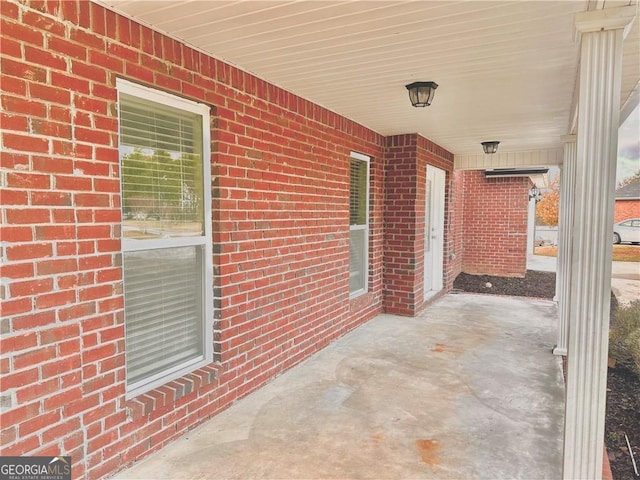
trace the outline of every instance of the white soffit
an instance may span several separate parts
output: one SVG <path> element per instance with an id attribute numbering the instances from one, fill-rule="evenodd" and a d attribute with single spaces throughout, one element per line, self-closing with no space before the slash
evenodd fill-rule
<path id="1" fill-rule="evenodd" d="M 534 167 L 557 166 L 562 164 L 564 152 L 563 148 L 554 148 L 533 151 L 513 152 L 507 152 L 491 154 L 463 154 L 454 156 L 454 168 L 458 170 L 479 169 L 488 169 L 511 168 Z"/>
<path id="2" fill-rule="evenodd" d="M 508 1 L 359 0 L 355 1 L 311 0 L 295 1 L 257 0 L 162 1 L 102 0 L 104 4 L 185 42 L 385 135 L 416 132 L 458 155 L 481 152 L 480 141 L 499 139 L 502 152 L 544 150 L 562 147 L 560 136 L 567 133 L 578 66 L 578 44 L 574 40 L 574 14 L 588 10 L 588 0 Z M 638 19 L 625 43 L 622 103 L 640 79 Z M 432 106 L 425 108 L 411 108 L 404 85 L 419 80 L 439 83 Z"/>
<path id="3" fill-rule="evenodd" d="M 626 119 L 633 109 L 639 103 L 640 79 L 640 13 L 638 13 L 624 42 L 623 53 L 623 63 L 622 80 L 621 99 L 623 107 L 622 122 Z"/>

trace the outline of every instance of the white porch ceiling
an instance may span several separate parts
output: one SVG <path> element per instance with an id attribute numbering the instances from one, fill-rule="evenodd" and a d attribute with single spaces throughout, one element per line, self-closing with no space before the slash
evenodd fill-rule
<path id="1" fill-rule="evenodd" d="M 637 0 L 597 2 L 585 0 L 545 1 L 438 1 L 365 0 L 347 1 L 319 0 L 286 1 L 272 0 L 174 0 L 168 1 L 102 0 L 104 4 L 292 92 L 328 108 L 385 135 L 416 132 L 457 154 L 478 154 L 481 140 L 501 140 L 500 153 L 561 148 L 560 136 L 569 133 L 573 97 L 578 73 L 579 44 L 574 39 L 573 14 L 589 9 L 637 4 Z M 640 74 L 640 30 L 638 16 L 625 42 L 622 105 L 636 92 Z M 425 108 L 412 108 L 404 85 L 419 80 L 439 83 L 432 106 Z"/>

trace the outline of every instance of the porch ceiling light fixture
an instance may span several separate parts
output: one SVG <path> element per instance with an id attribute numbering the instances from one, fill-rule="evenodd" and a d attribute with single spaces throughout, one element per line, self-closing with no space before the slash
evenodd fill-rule
<path id="1" fill-rule="evenodd" d="M 496 153 L 498 146 L 500 142 L 498 141 L 484 141 L 486 142 L 481 142 L 482 147 L 485 154 L 492 154 Z"/>
<path id="2" fill-rule="evenodd" d="M 412 106 L 417 107 L 425 107 L 430 105 L 433 99 L 435 90 L 438 86 L 438 84 L 434 82 L 430 81 L 428 82 L 414 82 L 406 86 Z"/>

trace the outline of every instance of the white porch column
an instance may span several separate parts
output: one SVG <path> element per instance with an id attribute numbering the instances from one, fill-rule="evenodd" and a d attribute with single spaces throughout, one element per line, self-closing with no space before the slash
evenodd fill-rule
<path id="1" fill-rule="evenodd" d="M 576 139 L 576 135 L 567 135 L 562 137 L 564 144 L 564 160 L 561 168 L 560 187 L 560 201 L 557 268 L 556 283 L 556 296 L 558 303 L 559 318 L 557 343 L 553 350 L 554 355 L 567 355 L 569 316 L 571 275 L 570 266 L 572 246 L 571 241 L 572 237 L 575 187 Z"/>
<path id="2" fill-rule="evenodd" d="M 563 193 L 564 171 L 564 166 L 566 163 L 566 151 L 562 154 L 564 155 L 563 164 L 558 167 L 560 180 L 559 191 L 560 195 L 558 209 L 557 239 L 556 244 L 557 248 L 556 265 L 555 290 L 554 293 L 553 301 L 559 304 L 560 298 L 561 280 L 562 274 L 561 269 L 562 267 L 561 262 L 562 244 L 564 243 L 563 239 L 563 235 L 566 235 L 567 227 L 562 221 L 563 207 Z M 555 345 L 553 352 L 555 354 L 559 354 L 555 351 L 559 344 Z M 560 328 L 557 333 L 560 334 Z"/>
<path id="3" fill-rule="evenodd" d="M 613 218 L 617 139 L 620 102 L 623 30 L 634 19 L 636 6 L 597 10 L 576 15 L 576 28 L 582 33 L 575 197 L 571 265 L 570 317 L 568 355 L 568 374 L 565 425 L 563 479 L 568 480 L 602 479 L 604 422 L 606 395 L 608 341 L 611 280 L 611 230 Z"/>
<path id="4" fill-rule="evenodd" d="M 535 254 L 535 237 L 536 215 L 535 216 L 536 208 L 536 200 L 530 197 L 528 207 L 528 214 L 527 237 L 527 255 L 531 255 Z"/>

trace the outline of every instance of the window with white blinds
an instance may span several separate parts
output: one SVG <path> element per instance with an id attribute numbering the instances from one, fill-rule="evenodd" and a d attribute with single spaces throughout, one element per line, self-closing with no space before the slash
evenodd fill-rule
<path id="1" fill-rule="evenodd" d="M 126 344 L 128 382 L 134 384 L 195 358 L 202 357 L 204 352 L 202 324 L 202 249 L 197 246 L 126 252 L 124 268 L 125 288 Z"/>
<path id="2" fill-rule="evenodd" d="M 350 160 L 350 227 L 349 286 L 350 298 L 367 292 L 368 268 L 369 212 L 369 157 L 352 152 Z"/>
<path id="3" fill-rule="evenodd" d="M 123 218 L 122 235 L 127 387 L 127 396 L 132 397 L 176 378 L 212 361 L 213 351 L 212 327 L 211 202 L 209 184 L 209 107 L 123 80 L 117 79 L 120 135 L 120 164 Z"/>

